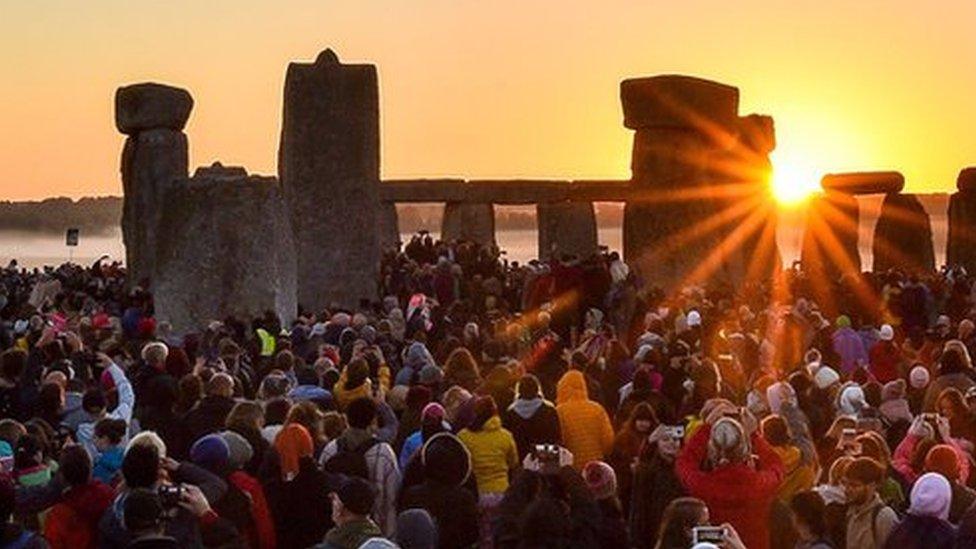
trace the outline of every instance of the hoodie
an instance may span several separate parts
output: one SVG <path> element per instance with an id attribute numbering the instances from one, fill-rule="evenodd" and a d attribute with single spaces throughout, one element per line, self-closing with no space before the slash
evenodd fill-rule
<path id="1" fill-rule="evenodd" d="M 97 547 L 98 522 L 105 510 L 111 505 L 114 494 L 109 487 L 97 480 L 84 485 L 74 487 L 65 492 L 60 502 L 52 507 L 47 517 L 44 528 L 44 536 L 54 549 L 65 548 L 74 548 L 83 549 Z"/>
<path id="2" fill-rule="evenodd" d="M 470 452 L 473 470 L 477 483 L 479 494 L 503 494 L 508 488 L 509 483 L 508 476 L 509 471 L 515 469 L 519 464 L 518 453 L 514 438 L 510 432 L 502 427 L 501 419 L 496 415 L 486 421 L 480 430 L 463 429 L 457 436 Z"/>
<path id="3" fill-rule="evenodd" d="M 573 467 L 579 471 L 590 461 L 603 460 L 613 450 L 614 432 L 609 418 L 604 408 L 597 403 L 589 399 L 585 377 L 581 372 L 573 370 L 563 375 L 557 385 L 557 411 L 563 444 L 574 456 Z"/>

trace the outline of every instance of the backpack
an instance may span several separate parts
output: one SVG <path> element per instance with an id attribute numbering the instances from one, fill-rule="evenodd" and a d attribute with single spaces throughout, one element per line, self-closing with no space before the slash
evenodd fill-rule
<path id="1" fill-rule="evenodd" d="M 346 440 L 340 437 L 336 442 L 336 454 L 329 459 L 324 465 L 324 470 L 330 473 L 352 477 L 357 477 L 370 482 L 370 472 L 365 456 L 366 452 L 380 442 L 375 437 L 371 437 L 357 447 L 347 447 Z"/>

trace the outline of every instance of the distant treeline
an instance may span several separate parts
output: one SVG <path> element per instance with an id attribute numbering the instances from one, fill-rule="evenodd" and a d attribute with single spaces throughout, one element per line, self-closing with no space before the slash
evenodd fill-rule
<path id="1" fill-rule="evenodd" d="M 400 231 L 408 233 L 412 233 L 422 229 L 434 231 L 439 231 L 440 226 L 443 215 L 443 206 L 435 204 L 402 204 L 397 206 Z M 536 211 L 535 206 L 495 206 L 496 230 L 537 230 Z M 622 226 L 623 214 L 623 204 L 605 203 L 595 204 L 595 211 L 598 224 L 603 227 L 617 227 Z"/>
<path id="2" fill-rule="evenodd" d="M 76 201 L 63 197 L 59 197 L 36 201 L 13 202 L 9 201 L 0 201 L 0 230 L 13 231 L 23 231 L 47 233 L 62 233 L 69 228 L 79 228 L 85 235 L 106 234 L 119 228 L 122 212 L 122 197 L 87 197 Z"/>

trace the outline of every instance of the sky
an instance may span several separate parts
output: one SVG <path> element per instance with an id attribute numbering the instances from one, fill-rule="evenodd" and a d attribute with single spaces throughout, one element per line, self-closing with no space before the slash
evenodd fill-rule
<path id="1" fill-rule="evenodd" d="M 382 177 L 450 176 L 488 178 L 628 178 L 632 132 L 623 128 L 618 85 L 623 78 L 672 73 L 693 75 L 737 86 L 740 90 L 740 114 L 759 112 L 775 117 L 778 143 L 773 164 L 805 186 L 825 172 L 891 168 L 905 173 L 908 191 L 951 191 L 960 168 L 976 164 L 976 45 L 972 37 L 976 1 L 861 0 L 771 1 L 747 0 L 601 0 L 343 0 L 205 0 L 0 0 L 0 200 L 122 194 L 118 168 L 123 139 L 114 127 L 112 99 L 117 86 L 153 80 L 188 88 L 196 102 L 188 127 L 191 167 L 218 160 L 264 174 L 275 174 L 285 70 L 289 61 L 309 61 L 331 46 L 344 61 L 376 63 L 380 80 Z"/>

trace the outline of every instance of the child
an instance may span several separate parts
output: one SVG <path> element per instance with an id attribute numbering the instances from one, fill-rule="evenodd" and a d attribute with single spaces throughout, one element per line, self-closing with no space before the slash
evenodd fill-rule
<path id="1" fill-rule="evenodd" d="M 94 431 L 95 443 L 98 453 L 93 466 L 93 477 L 112 487 L 121 468 L 124 452 L 123 442 L 127 429 L 126 421 L 120 419 L 104 418 L 96 423 Z"/>
<path id="2" fill-rule="evenodd" d="M 52 472 L 44 460 L 44 448 L 40 438 L 30 434 L 26 434 L 18 439 L 14 457 L 14 476 L 18 484 L 25 486 L 32 486 L 45 485 L 51 480 Z"/>

